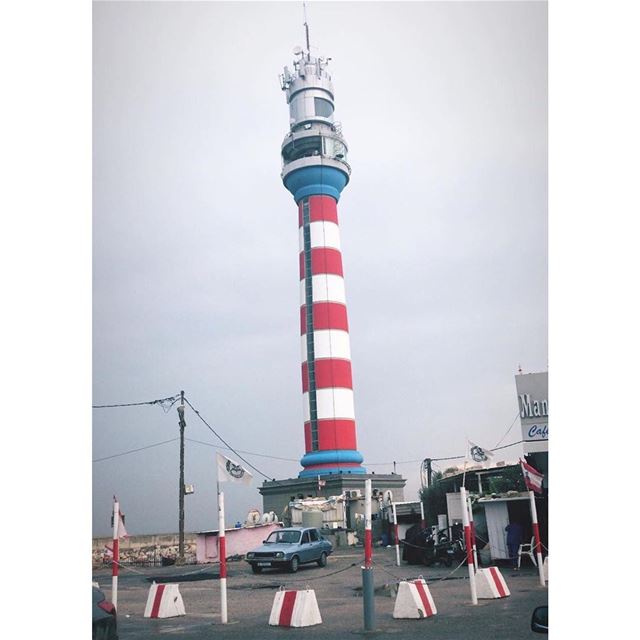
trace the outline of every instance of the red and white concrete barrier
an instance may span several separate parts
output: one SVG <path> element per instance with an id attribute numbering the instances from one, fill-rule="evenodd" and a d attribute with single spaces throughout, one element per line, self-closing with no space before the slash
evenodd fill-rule
<path id="1" fill-rule="evenodd" d="M 500 571 L 496 566 L 483 569 L 479 569 L 476 574 L 477 597 L 481 599 L 489 599 L 502 598 L 510 596 L 510 591 Z"/>
<path id="2" fill-rule="evenodd" d="M 157 584 L 154 582 L 151 586 L 146 605 L 144 615 L 145 618 L 166 618 L 180 616 L 185 616 L 185 611 L 184 604 L 179 589 L 179 585 L 174 583 L 164 584 Z"/>
<path id="3" fill-rule="evenodd" d="M 314 590 L 310 590 L 290 591 L 282 590 L 277 592 L 275 596 L 269 621 L 269 625 L 275 626 L 294 627 L 306 627 L 321 624 L 322 620 L 318 606 Z"/>
<path id="4" fill-rule="evenodd" d="M 403 581 L 399 583 L 398 590 L 393 613 L 393 617 L 399 619 L 418 619 L 430 617 L 437 613 L 436 607 L 425 580 L 420 578 L 412 581 Z"/>

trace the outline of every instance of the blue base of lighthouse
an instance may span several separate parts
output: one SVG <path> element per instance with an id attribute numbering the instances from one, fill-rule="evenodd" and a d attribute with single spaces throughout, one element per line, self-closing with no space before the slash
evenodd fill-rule
<path id="1" fill-rule="evenodd" d="M 334 167 L 323 165 L 316 165 L 301 168 L 293 171 L 284 178 L 284 185 L 292 194 L 297 204 L 302 198 L 314 195 L 327 195 L 332 197 L 337 201 L 339 200 L 341 193 L 348 181 L 348 175 Z"/>
<path id="2" fill-rule="evenodd" d="M 355 450 L 320 450 L 305 454 L 300 462 L 303 467 L 308 467 L 314 465 L 324 465 L 320 468 L 304 469 L 298 474 L 300 478 L 339 473 L 350 474 L 362 474 L 367 473 L 366 468 L 359 466 L 346 466 L 349 465 L 360 465 L 363 461 L 363 457 L 361 453 Z"/>

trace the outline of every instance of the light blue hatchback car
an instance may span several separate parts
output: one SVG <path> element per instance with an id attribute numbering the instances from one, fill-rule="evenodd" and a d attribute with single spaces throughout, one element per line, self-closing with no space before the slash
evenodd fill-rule
<path id="1" fill-rule="evenodd" d="M 317 528 L 299 528 L 285 528 L 272 532 L 260 547 L 247 553 L 245 559 L 251 566 L 253 573 L 260 574 L 264 568 L 285 568 L 292 572 L 296 572 L 300 564 L 316 562 L 320 567 L 326 566 L 328 557 L 333 549 L 332 544 L 322 536 Z"/>

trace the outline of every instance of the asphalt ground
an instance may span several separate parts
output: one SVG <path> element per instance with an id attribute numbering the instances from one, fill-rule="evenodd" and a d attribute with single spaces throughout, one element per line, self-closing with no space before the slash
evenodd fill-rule
<path id="1" fill-rule="evenodd" d="M 456 570 L 439 565 L 428 567 L 403 563 L 401 567 L 395 566 L 395 550 L 391 548 L 375 548 L 374 553 L 376 632 L 364 634 L 361 568 L 363 556 L 360 548 L 336 549 L 323 569 L 313 565 L 301 566 L 296 574 L 272 570 L 255 576 L 246 562 L 228 562 L 228 624 L 222 625 L 220 619 L 220 594 L 217 565 L 194 565 L 178 567 L 120 569 L 118 595 L 118 627 L 121 640 L 147 639 L 162 636 L 197 640 L 216 637 L 252 639 L 306 637 L 318 640 L 356 637 L 360 635 L 389 636 L 395 638 L 429 638 L 433 640 L 515 640 L 542 637 L 529 629 L 533 608 L 547 603 L 547 588 L 540 586 L 536 569 L 528 564 L 517 572 L 505 567 L 500 567 L 511 593 L 506 599 L 480 600 L 477 606 L 471 605 L 467 566 L 463 565 Z M 291 589 L 314 589 L 323 621 L 320 625 L 302 628 L 275 627 L 268 624 L 275 593 L 282 586 Z M 437 615 L 422 620 L 397 620 L 392 617 L 395 600 L 395 585 L 399 579 L 417 578 L 420 574 L 426 579 L 437 609 Z M 186 616 L 164 619 L 148 619 L 143 616 L 150 585 L 148 578 L 179 583 L 186 612 Z M 93 579 L 99 583 L 108 599 L 111 595 L 110 569 L 93 571 Z"/>

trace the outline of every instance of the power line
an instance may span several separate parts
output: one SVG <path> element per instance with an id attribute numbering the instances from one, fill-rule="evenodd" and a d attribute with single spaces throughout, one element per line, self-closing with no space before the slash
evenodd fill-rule
<path id="1" fill-rule="evenodd" d="M 98 462 L 110 459 L 119 457 L 148 449 L 166 444 L 178 440 L 178 438 L 174 438 L 172 439 L 156 443 L 142 447 L 130 450 L 104 457 L 92 460 L 93 463 Z"/>
<path id="2" fill-rule="evenodd" d="M 243 450 L 235 450 L 248 455 L 290 462 L 298 462 L 298 459 L 293 459 L 269 455 L 265 454 L 261 454 L 249 451 Z M 184 438 L 188 441 L 200 444 L 214 448 L 228 450 L 233 450 L 228 447 L 224 447 L 210 443 L 197 440 L 189 438 Z"/>
<path id="3" fill-rule="evenodd" d="M 143 402 L 100 405 L 92 405 L 92 409 L 95 409 L 125 407 L 151 405 L 160 405 L 166 413 L 179 398 L 181 394 L 177 394 L 170 397 Z"/>
<path id="4" fill-rule="evenodd" d="M 271 477 L 264 473 L 239 454 L 237 450 L 230 446 L 228 442 L 226 442 L 200 414 L 198 410 L 196 410 L 190 402 L 186 396 L 184 400 L 205 425 L 210 429 L 210 431 L 234 453 L 244 462 L 261 475 L 268 480 L 271 480 Z"/>
<path id="5" fill-rule="evenodd" d="M 508 429 L 502 437 L 495 446 L 494 450 L 501 444 L 513 427 L 516 422 L 516 421 L 520 414 L 519 410 L 515 416 L 513 421 Z"/>

